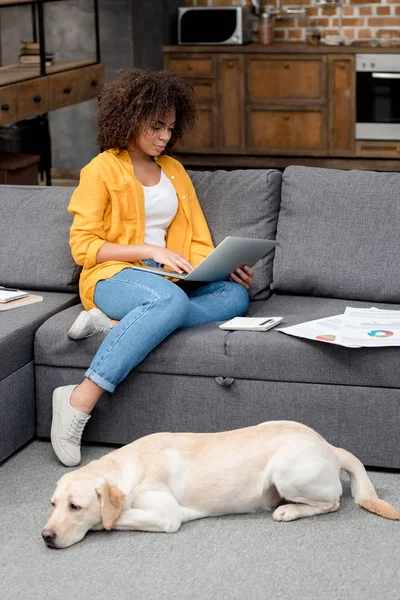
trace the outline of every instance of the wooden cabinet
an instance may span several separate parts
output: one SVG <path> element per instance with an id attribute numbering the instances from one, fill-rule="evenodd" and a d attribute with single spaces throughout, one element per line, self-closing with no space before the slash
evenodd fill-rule
<path id="1" fill-rule="evenodd" d="M 283 167 L 292 164 L 340 168 L 366 168 L 382 170 L 400 170 L 400 164 L 394 169 L 395 160 L 400 158 L 400 142 L 356 141 L 356 87 L 355 54 L 369 52 L 364 48 L 319 46 L 314 48 L 305 44 L 278 43 L 266 46 L 250 44 L 239 47 L 205 47 L 171 46 L 165 48 L 165 66 L 184 78 L 194 87 L 199 116 L 195 131 L 187 133 L 184 143 L 175 148 L 184 163 L 199 166 L 232 167 Z M 390 50 L 400 54 L 400 50 Z"/>
<path id="2" fill-rule="evenodd" d="M 354 156 L 355 152 L 355 99 L 356 95 L 355 82 L 355 66 L 354 56 L 350 55 L 339 56 L 331 55 L 329 58 L 329 154 L 332 156 Z"/>
<path id="3" fill-rule="evenodd" d="M 281 55 L 275 56 L 228 54 L 186 54 L 184 49 L 181 54 L 166 55 L 165 66 L 187 80 L 194 88 L 199 117 L 195 129 L 187 134 L 183 142 L 176 146 L 176 151 L 185 153 L 256 154 L 301 154 L 321 155 L 327 152 L 327 57 Z"/>
<path id="4" fill-rule="evenodd" d="M 246 140 L 246 151 L 256 154 L 297 154 L 320 155 L 326 153 L 327 148 L 326 137 L 327 105 L 327 73 L 325 57 L 293 57 L 289 55 L 267 57 L 251 55 L 245 59 L 247 79 L 246 84 L 247 93 L 246 102 L 247 113 Z"/>
<path id="5" fill-rule="evenodd" d="M 40 76 L 38 68 L 30 67 L 28 71 L 21 69 L 19 65 L 0 68 L 0 126 L 5 125 L 46 113 L 50 111 L 98 97 L 104 81 L 104 66 L 100 63 L 93 63 L 93 61 L 59 61 L 54 65 L 48 68 L 48 75 Z"/>
<path id="6" fill-rule="evenodd" d="M 184 55 L 177 57 L 166 57 L 166 67 L 179 75 L 184 77 L 193 87 L 195 94 L 198 113 L 198 118 L 195 128 L 186 135 L 182 142 L 178 143 L 175 149 L 181 152 L 216 153 L 226 152 L 233 153 L 243 150 L 244 130 L 242 119 L 244 111 L 244 98 L 242 88 L 242 67 L 243 61 L 242 57 L 220 56 L 203 56 L 189 55 Z"/>

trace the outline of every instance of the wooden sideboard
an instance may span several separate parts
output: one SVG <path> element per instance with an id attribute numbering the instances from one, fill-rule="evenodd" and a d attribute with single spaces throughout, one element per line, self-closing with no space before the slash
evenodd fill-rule
<path id="1" fill-rule="evenodd" d="M 382 49 L 320 46 L 316 48 L 303 44 L 276 43 L 269 46 L 254 44 L 239 47 L 215 46 L 168 46 L 164 48 L 165 68 L 173 71 L 189 82 L 195 90 L 199 117 L 195 130 L 188 133 L 182 143 L 175 147 L 174 153 L 186 166 L 247 167 L 284 167 L 291 164 L 400 171 L 400 142 L 355 141 L 356 98 L 355 53 L 382 52 Z M 399 52 L 399 48 L 391 48 L 390 53 Z"/>
<path id="2" fill-rule="evenodd" d="M 92 60 L 84 61 L 58 61 L 52 66 L 47 68 L 46 76 L 40 76 L 39 68 L 27 67 L 16 65 L 0 68 L 0 126 L 6 125 L 91 99 L 98 96 L 104 81 L 104 70 L 103 65 Z"/>

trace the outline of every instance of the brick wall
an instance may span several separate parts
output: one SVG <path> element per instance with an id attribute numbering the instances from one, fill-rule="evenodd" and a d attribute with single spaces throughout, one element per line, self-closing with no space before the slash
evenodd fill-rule
<path id="1" fill-rule="evenodd" d="M 400 0 L 350 0 L 341 7 L 335 6 L 318 6 L 315 0 L 281 0 L 281 6 L 303 6 L 307 8 L 307 19 L 298 18 L 275 20 L 274 27 L 274 39 L 281 41 L 305 41 L 307 24 L 317 25 L 321 32 L 322 37 L 330 35 L 339 35 L 339 15 L 342 10 L 342 33 L 348 40 L 358 40 L 362 42 L 377 40 L 379 44 L 384 45 L 400 44 Z M 186 0 L 186 5 L 197 6 L 234 6 L 251 5 L 251 0 Z"/>

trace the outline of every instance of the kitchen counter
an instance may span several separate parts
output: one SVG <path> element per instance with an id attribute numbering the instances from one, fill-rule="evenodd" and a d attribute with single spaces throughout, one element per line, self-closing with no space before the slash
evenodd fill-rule
<path id="1" fill-rule="evenodd" d="M 164 46 L 164 52 L 170 53 L 177 52 L 182 53 L 186 52 L 207 53 L 211 53 L 236 54 L 240 53 L 281 54 L 348 54 L 366 53 L 379 54 L 400 54 L 400 46 L 391 46 L 385 47 L 379 46 L 373 47 L 367 44 L 347 45 L 336 46 L 324 44 L 313 46 L 304 42 L 299 43 L 281 42 L 278 42 L 268 45 L 253 43 L 242 45 L 184 45 Z"/>

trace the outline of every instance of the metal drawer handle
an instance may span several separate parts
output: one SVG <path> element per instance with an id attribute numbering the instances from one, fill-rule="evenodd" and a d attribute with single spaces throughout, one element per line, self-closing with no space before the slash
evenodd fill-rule
<path id="1" fill-rule="evenodd" d="M 68 87 L 63 89 L 64 94 L 70 94 L 71 92 L 71 88 Z"/>
<path id="2" fill-rule="evenodd" d="M 37 103 L 39 103 L 41 100 L 42 99 L 40 95 L 37 95 L 33 97 L 33 101 Z"/>
<path id="3" fill-rule="evenodd" d="M 233 384 L 235 380 L 233 379 L 235 378 L 225 377 L 221 377 L 215 377 L 215 379 L 216 383 L 223 387 L 227 387 Z"/>
<path id="4" fill-rule="evenodd" d="M 5 104 L 1 105 L 1 110 L 6 111 L 10 110 L 9 109 L 9 105 L 8 104 Z"/>

